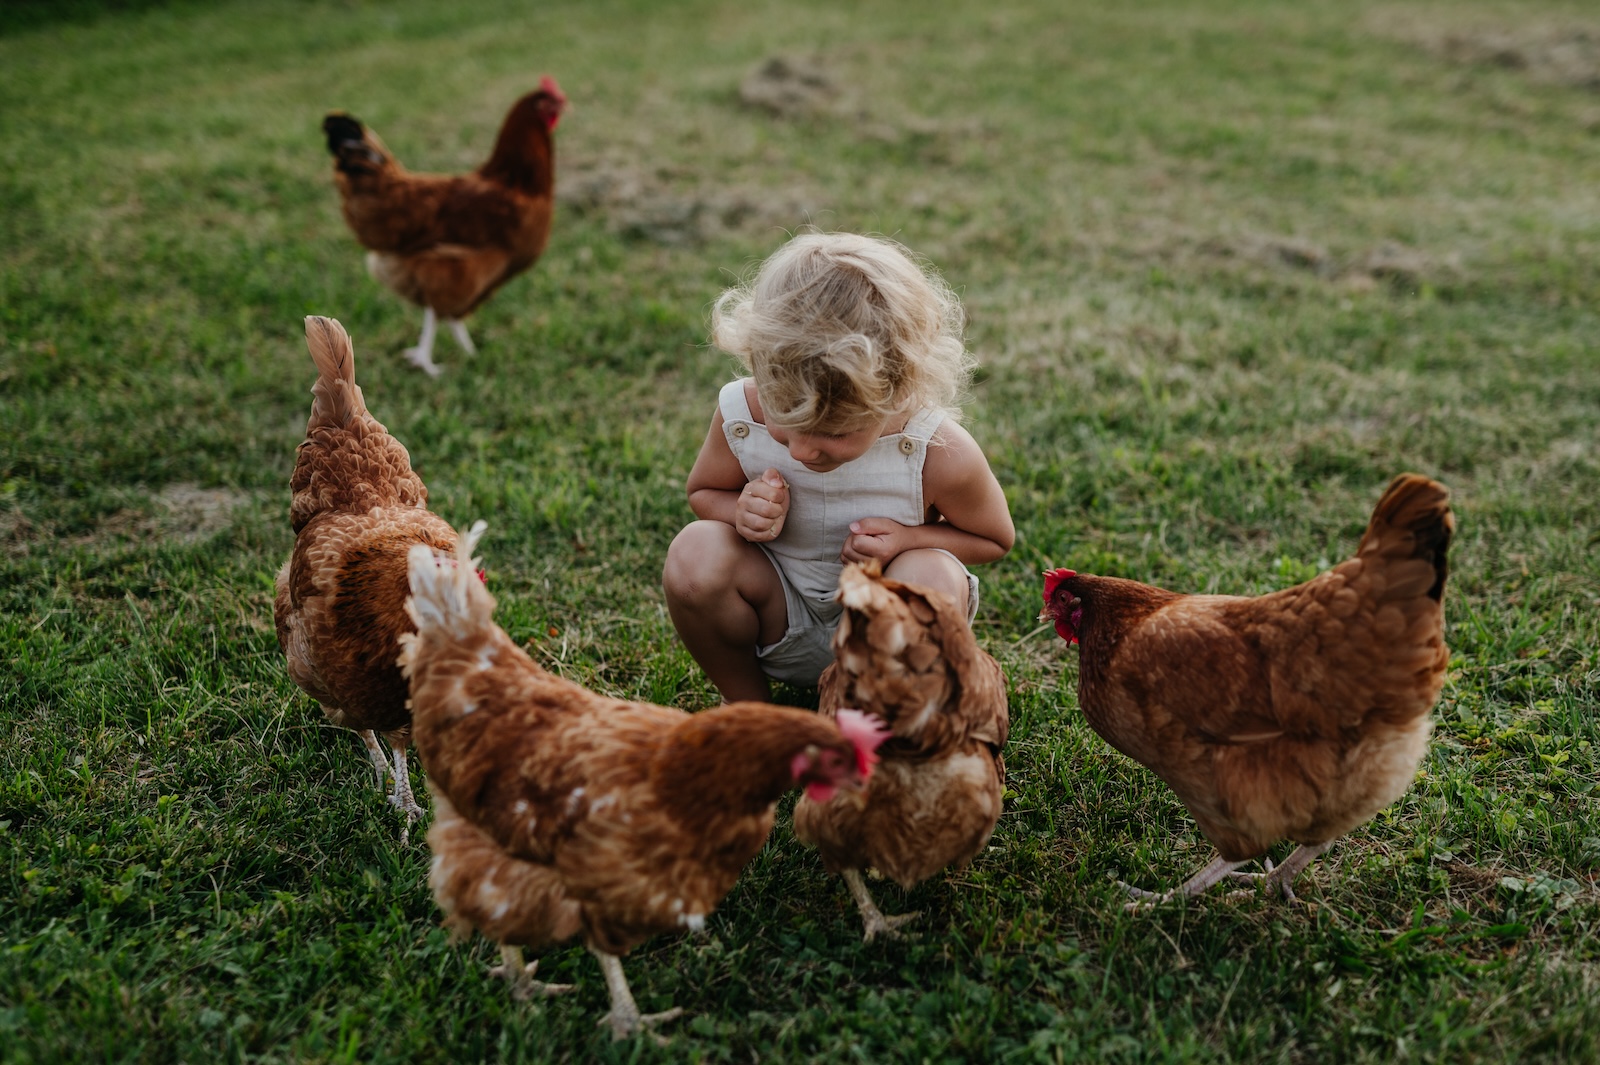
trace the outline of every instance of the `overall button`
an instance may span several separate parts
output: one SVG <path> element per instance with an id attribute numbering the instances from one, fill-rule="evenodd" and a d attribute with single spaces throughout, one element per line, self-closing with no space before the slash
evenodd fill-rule
<path id="1" fill-rule="evenodd" d="M 737 422 L 732 425 L 730 431 L 734 437 L 742 439 L 749 435 L 750 430 L 748 425 L 741 422 Z"/>
<path id="2" fill-rule="evenodd" d="M 904 437 L 900 443 L 900 449 L 904 454 L 909 455 L 913 454 L 916 449 L 915 441 L 908 437 Z"/>

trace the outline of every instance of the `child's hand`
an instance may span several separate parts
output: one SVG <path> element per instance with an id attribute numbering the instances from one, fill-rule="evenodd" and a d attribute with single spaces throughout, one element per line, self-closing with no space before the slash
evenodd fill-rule
<path id="1" fill-rule="evenodd" d="M 876 559 L 885 566 L 910 546 L 906 542 L 907 527 L 891 519 L 881 518 L 862 518 L 850 524 L 851 533 L 847 538 L 840 555 L 843 562 L 850 563 Z"/>
<path id="2" fill-rule="evenodd" d="M 790 498 L 787 484 L 776 469 L 767 469 L 761 478 L 747 483 L 736 504 L 735 527 L 740 536 L 747 541 L 757 543 L 775 540 L 781 533 L 789 506 Z"/>

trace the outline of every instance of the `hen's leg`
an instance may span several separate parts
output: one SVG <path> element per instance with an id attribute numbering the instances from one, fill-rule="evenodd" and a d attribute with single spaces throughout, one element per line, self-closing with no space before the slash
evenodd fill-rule
<path id="1" fill-rule="evenodd" d="M 470 356 L 476 354 L 476 349 L 464 321 L 457 319 L 445 319 L 445 322 L 456 341 L 466 354 Z"/>
<path id="2" fill-rule="evenodd" d="M 1295 900 L 1296 896 L 1293 890 L 1292 885 L 1297 876 L 1317 857 L 1331 848 L 1333 840 L 1314 845 L 1301 845 L 1285 859 L 1280 866 L 1266 874 L 1265 882 L 1268 887 L 1278 889 L 1286 900 Z"/>
<path id="3" fill-rule="evenodd" d="M 420 368 L 430 376 L 438 376 L 440 369 L 432 360 L 431 354 L 437 327 L 437 316 L 431 307 L 425 308 L 422 334 L 417 346 L 405 350 L 404 355 L 407 360 Z"/>
<path id="4" fill-rule="evenodd" d="M 357 734 L 363 741 L 376 771 L 380 790 L 384 788 L 386 778 L 390 771 L 389 759 L 372 730 L 359 730 Z"/>
<path id="5" fill-rule="evenodd" d="M 549 997 L 574 990 L 576 985 L 547 983 L 533 979 L 538 967 L 537 960 L 524 965 L 522 949 L 518 946 L 501 944 L 502 963 L 489 970 L 490 977 L 505 979 L 512 984 L 511 996 L 518 1001 L 525 1001 L 535 996 Z"/>
<path id="6" fill-rule="evenodd" d="M 610 994 L 611 1010 L 598 1023 L 611 1025 L 615 1041 L 638 1033 L 642 1028 L 675 1019 L 683 1013 L 682 1008 L 675 1008 L 655 1014 L 641 1015 L 631 993 L 619 960 L 616 956 L 601 951 L 591 946 L 590 949 L 599 962 Z"/>
<path id="7" fill-rule="evenodd" d="M 1222 880 L 1228 878 L 1243 862 L 1231 862 L 1219 856 L 1179 887 L 1163 893 L 1151 892 L 1120 882 L 1121 887 L 1137 900 L 1126 905 L 1124 909 L 1132 911 L 1162 904 L 1178 896 L 1192 897 L 1202 893 Z"/>
<path id="8" fill-rule="evenodd" d="M 421 815 L 423 811 L 416 801 L 410 784 L 406 752 L 403 744 L 396 744 L 391 741 L 393 756 L 393 769 L 395 780 L 395 789 L 388 797 L 390 803 L 406 814 L 406 823 L 402 833 L 402 844 L 408 843 L 409 828 Z"/>
<path id="9" fill-rule="evenodd" d="M 919 912 L 887 917 L 877 908 L 859 871 L 855 869 L 844 869 L 841 874 L 860 911 L 864 926 L 864 941 L 871 942 L 879 933 L 891 938 L 898 938 L 900 934 L 896 929 L 920 916 Z"/>

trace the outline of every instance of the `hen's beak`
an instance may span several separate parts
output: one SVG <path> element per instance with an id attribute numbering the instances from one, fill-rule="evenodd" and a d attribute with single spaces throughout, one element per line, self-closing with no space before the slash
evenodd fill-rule
<path id="1" fill-rule="evenodd" d="M 864 809 L 866 805 L 869 780 L 858 777 L 854 777 L 840 783 L 839 788 L 848 798 L 851 805 L 858 811 Z"/>

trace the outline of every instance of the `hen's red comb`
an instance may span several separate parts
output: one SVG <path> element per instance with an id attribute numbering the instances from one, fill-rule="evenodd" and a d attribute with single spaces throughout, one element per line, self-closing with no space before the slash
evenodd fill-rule
<path id="1" fill-rule="evenodd" d="M 1044 588 L 1043 595 L 1046 605 L 1050 602 L 1053 592 L 1060 583 L 1077 576 L 1075 571 L 1065 568 L 1046 572 L 1044 576 Z"/>
<path id="2" fill-rule="evenodd" d="M 547 74 L 542 76 L 539 85 L 539 90 L 552 96 L 564 104 L 567 99 L 554 78 Z"/>
<path id="3" fill-rule="evenodd" d="M 878 717 L 851 709 L 840 709 L 836 715 L 836 722 L 842 735 L 851 742 L 856 751 L 858 771 L 864 776 L 869 775 L 871 766 L 878 761 L 876 750 L 890 734 L 890 730 Z"/>

